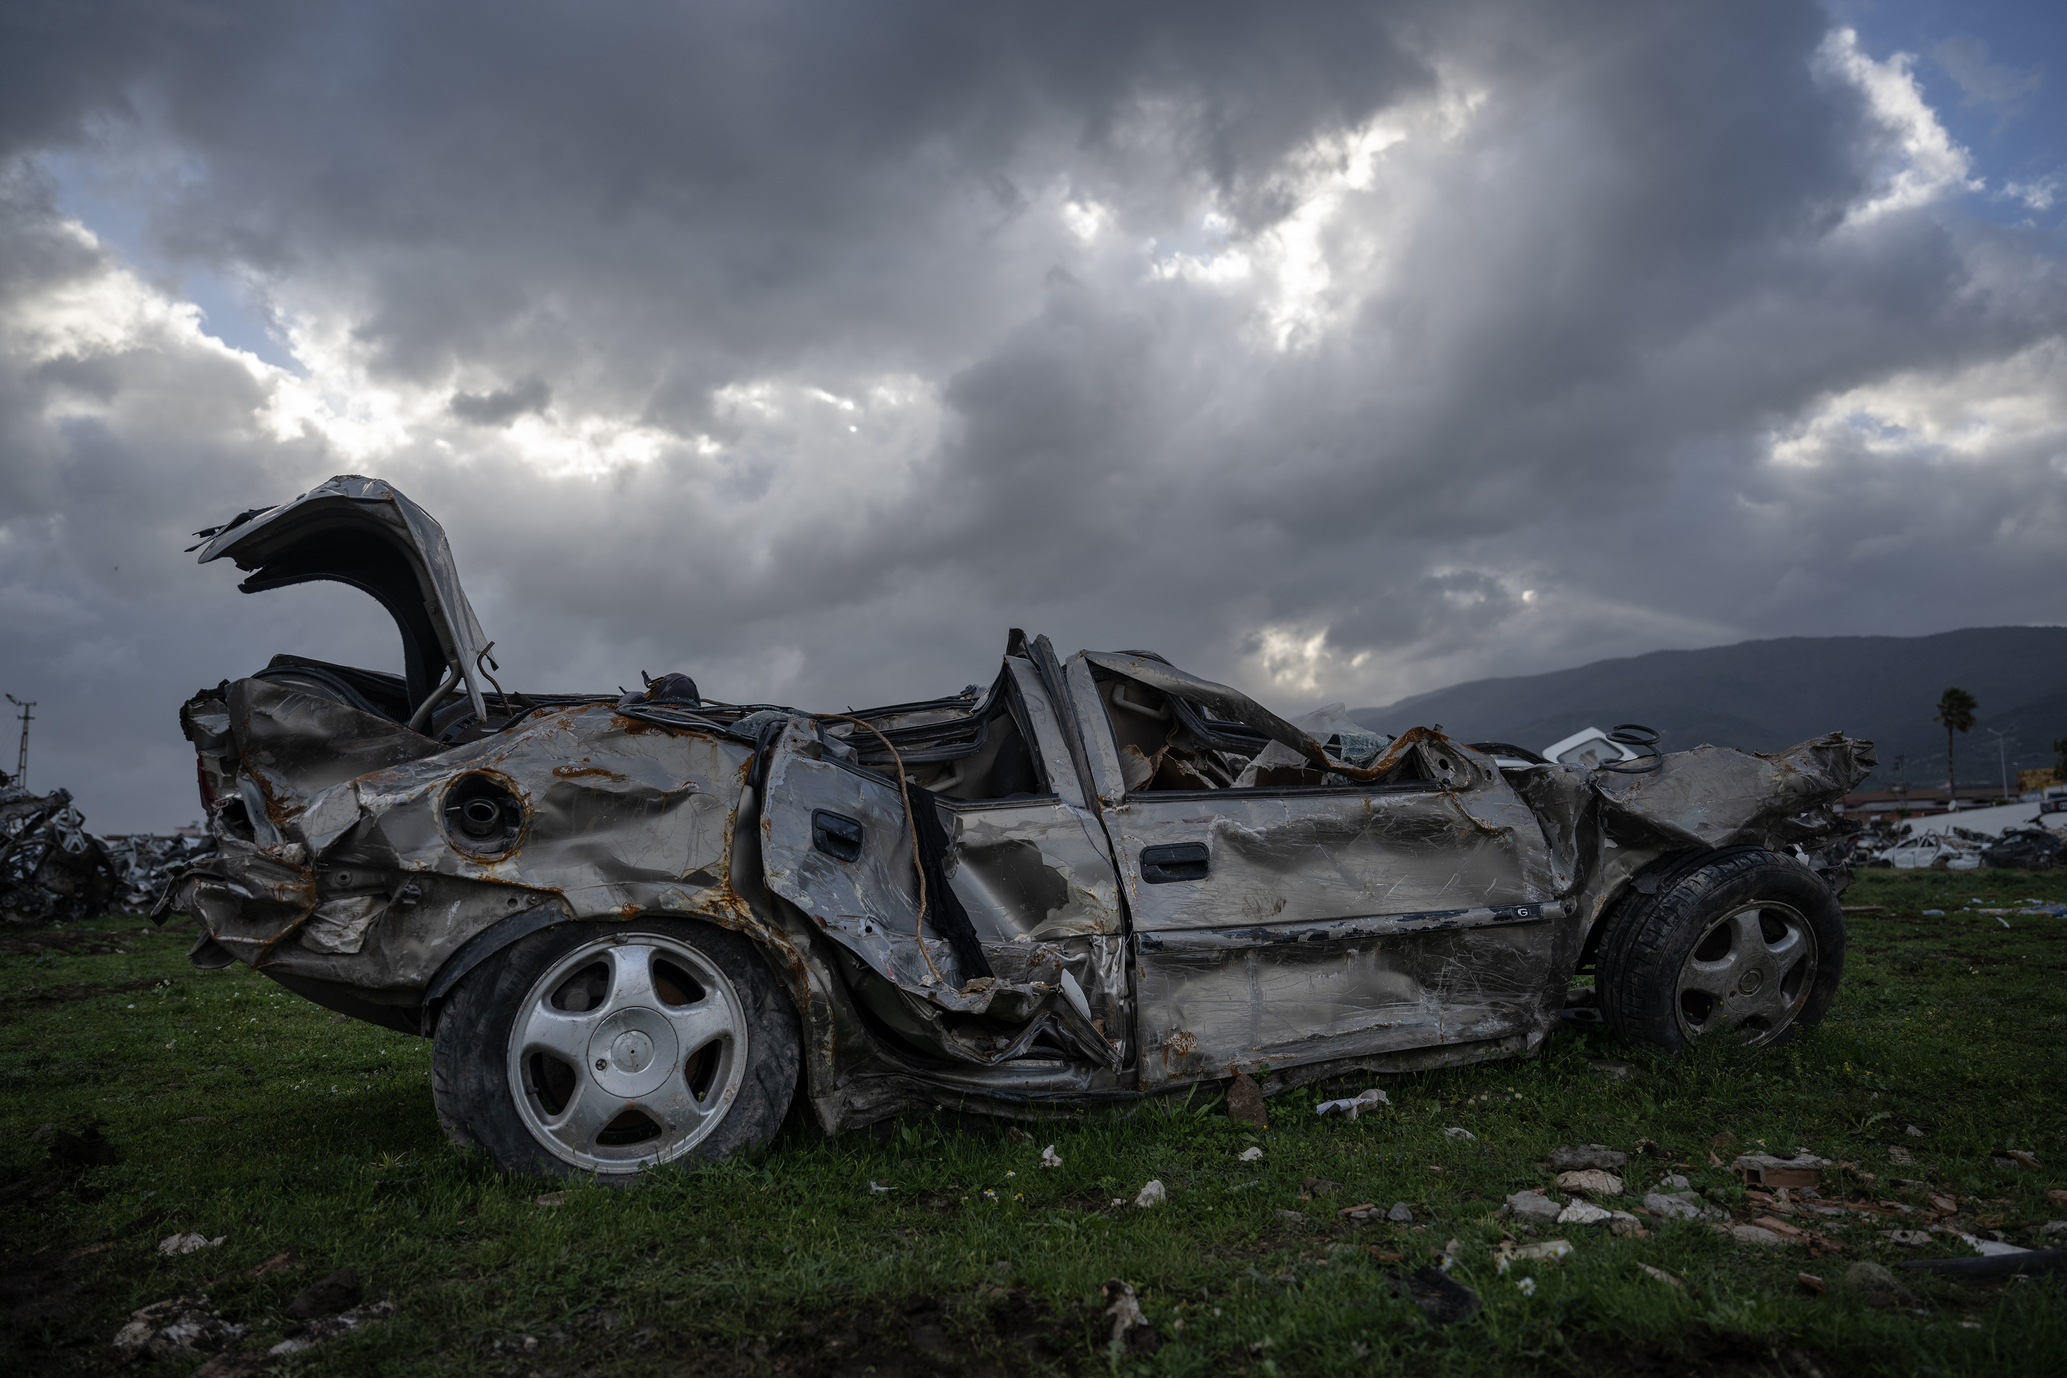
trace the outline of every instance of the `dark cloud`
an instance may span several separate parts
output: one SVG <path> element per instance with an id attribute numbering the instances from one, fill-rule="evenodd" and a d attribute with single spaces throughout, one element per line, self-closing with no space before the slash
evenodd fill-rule
<path id="1" fill-rule="evenodd" d="M 2048 232 L 1990 226 L 1962 208 L 1968 169 L 1900 69 L 1837 37 L 1810 3 L 1473 5 L 727 5 L 14 5 L 0 58 L 0 625 L 17 694 L 44 700 L 39 778 L 71 781 L 100 825 L 152 825 L 192 813 L 171 711 L 183 694 L 279 651 L 392 662 L 394 633 L 349 590 L 302 588 L 243 599 L 228 571 L 188 564 L 185 533 L 344 470 L 389 476 L 440 516 L 513 682 L 544 688 L 609 686 L 680 668 L 715 694 L 838 706 L 909 698 L 984 678 L 1010 624 L 1049 630 L 1062 645 L 1144 645 L 1296 710 L 1329 698 L 1375 703 L 1466 675 L 1540 670 L 1612 654 L 1801 632 L 1911 632 L 2062 616 L 2067 288 Z M 179 306 L 183 272 L 232 281 L 289 334 L 300 377 L 233 353 Z"/>

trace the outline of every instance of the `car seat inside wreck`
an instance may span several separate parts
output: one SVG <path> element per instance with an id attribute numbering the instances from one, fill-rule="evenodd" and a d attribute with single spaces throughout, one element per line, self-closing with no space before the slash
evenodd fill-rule
<path id="1" fill-rule="evenodd" d="M 289 656 L 194 695 L 179 712 L 218 849 L 178 875 L 154 917 L 194 916 L 197 966 L 242 962 L 321 1005 L 433 1039 L 434 1094 L 447 1131 L 516 1170 L 616 1174 L 717 1157 L 770 1137 L 797 1096 L 828 1133 L 935 1105 L 1015 1118 L 1169 1093 L 1248 1070 L 1269 1090 L 1353 1071 L 1381 1073 L 1534 1053 L 1558 1025 L 1573 974 L 1593 969 L 1604 1013 L 1626 1035 L 1672 1051 L 1714 1036 L 1774 1047 L 1821 1019 L 1843 971 L 1842 875 L 1815 861 L 1835 825 L 1829 806 L 1873 766 L 1871 744 L 1833 734 L 1769 756 L 1710 745 L 1597 767 L 1514 759 L 1412 723 L 1370 733 L 1332 706 L 1293 721 L 1145 650 L 1058 654 L 1047 638 L 1012 631 L 994 677 L 945 698 L 837 713 L 712 698 L 683 672 L 604 694 L 507 689 L 439 525 L 389 483 L 349 474 L 203 533 L 201 560 L 232 559 L 252 593 L 323 579 L 363 589 L 390 611 L 404 644 L 399 674 Z"/>

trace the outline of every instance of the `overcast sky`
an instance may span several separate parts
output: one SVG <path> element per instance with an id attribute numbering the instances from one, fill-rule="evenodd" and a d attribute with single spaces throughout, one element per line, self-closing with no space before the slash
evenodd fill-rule
<path id="1" fill-rule="evenodd" d="M 2053 6 L 1850 3 L 957 3 L 96 3 L 12 0 L 0 22 L 0 689 L 38 700 L 30 784 L 71 787 L 96 830 L 168 827 L 198 812 L 178 702 L 283 650 L 398 669 L 398 639 L 372 600 L 333 585 L 240 596 L 233 568 L 194 565 L 188 533 L 348 471 L 388 478 L 441 518 L 511 686 L 586 690 L 680 669 L 717 697 L 832 708 L 936 695 L 991 676 L 1010 625 L 1049 633 L 1060 647 L 1149 647 L 1288 710 L 1377 703 L 1463 679 L 1748 638 L 2067 621 L 2067 47 Z"/>

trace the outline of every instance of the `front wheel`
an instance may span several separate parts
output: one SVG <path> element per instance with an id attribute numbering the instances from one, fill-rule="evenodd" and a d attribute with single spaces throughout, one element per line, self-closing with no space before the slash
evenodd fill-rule
<path id="1" fill-rule="evenodd" d="M 714 1160 L 771 1138 L 787 1110 L 799 1076 L 800 1046 L 796 1013 L 749 942 L 732 932 L 692 921 L 646 919 L 629 926 L 584 922 L 557 925 L 505 947 L 462 979 L 440 1015 L 434 1039 L 433 1092 L 441 1122 L 457 1143 L 486 1150 L 507 1170 L 554 1175 L 591 1174 L 624 1181 L 641 1169 L 686 1160 Z"/>
<path id="2" fill-rule="evenodd" d="M 1623 1036 L 1668 1051 L 1681 1051 L 1708 1037 L 1730 1038 L 1753 1048 L 1783 1044 L 1821 1021 L 1834 999 L 1842 974 L 1846 936 L 1840 904 L 1820 878 L 1791 857 L 1747 846 L 1684 856 L 1664 862 L 1641 879 L 1651 892 L 1632 886 L 1609 914 L 1597 958 L 1596 977 L 1604 1018 Z"/>

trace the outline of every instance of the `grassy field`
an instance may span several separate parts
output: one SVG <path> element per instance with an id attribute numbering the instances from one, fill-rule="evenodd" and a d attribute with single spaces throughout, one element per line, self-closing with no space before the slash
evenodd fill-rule
<path id="1" fill-rule="evenodd" d="M 1540 1227 L 1575 1246 L 1569 1258 L 1495 1268 L 1501 1240 L 1532 1241 L 1498 1211 L 1508 1192 L 1552 1185 L 1547 1155 L 1559 1144 L 1658 1145 L 1629 1164 L 1625 1208 L 1677 1170 L 1741 1221 L 1766 1213 L 1710 1156 L 1799 1146 L 1858 1166 L 1826 1174 L 1825 1198 L 1906 1204 L 1921 1222 L 1948 1196 L 1961 1227 L 2033 1246 L 2066 1177 L 2067 919 L 1974 913 L 2067 897 L 2067 875 L 1875 872 L 1850 891 L 1852 945 L 1844 991 L 1825 1026 L 1779 1054 L 1657 1062 L 1597 1031 L 1564 1033 L 1537 1059 L 1387 1080 L 1392 1105 L 1354 1123 L 1315 1116 L 1310 1091 L 1272 1098 L 1263 1132 L 1229 1121 L 1217 1093 L 1115 1116 L 1035 1124 L 1031 1139 L 934 1115 L 829 1142 L 795 1124 L 755 1158 L 625 1191 L 508 1178 L 446 1144 L 431 1111 L 428 1044 L 333 1017 L 242 968 L 197 973 L 183 960 L 190 932 L 153 930 L 131 915 L 58 932 L 0 932 L 0 1179 L 6 1372 L 99 1371 L 118 1364 L 109 1340 L 137 1307 L 194 1293 L 244 1334 L 209 1372 L 533 1374 L 1347 1373 L 1976 1374 L 2063 1372 L 2067 1359 L 2067 1277 L 1970 1285 L 1901 1273 L 1914 1296 L 1881 1308 L 1842 1279 L 1851 1263 L 1966 1252 L 1947 1236 L 1904 1250 L 1867 1223 L 1824 1229 L 1836 1252 L 1740 1244 L 1707 1223 L 1648 1220 L 1645 1237 L 1614 1237 L 1603 1224 Z M 282 1309 L 311 1282 L 348 1265 L 393 1313 L 291 1357 L 263 1358 L 291 1329 Z M 1387 1283 L 1456 1240 L 1453 1275 L 1484 1298 L 1471 1320 L 1437 1328 Z M 1126 1279 L 1162 1341 L 1153 1354 L 1109 1344 L 1101 1285 Z M 1344 1223 L 1339 1206 L 1405 1203 L 1414 1222 Z M 158 1242 L 189 1231 L 222 1243 L 170 1258 Z M 132 1370 L 184 1375 L 201 1361 L 175 1355 Z M 1130 1204 L 1150 1178 L 1169 1190 L 1159 1208 Z M 2043 1169 L 1997 1167 L 1996 1152 L 2034 1153 Z M 1340 1182 L 1340 1191 L 1308 1200 L 1308 1177 Z M 1622 1078 L 1594 1069 L 1601 1058 L 1634 1064 Z"/>

